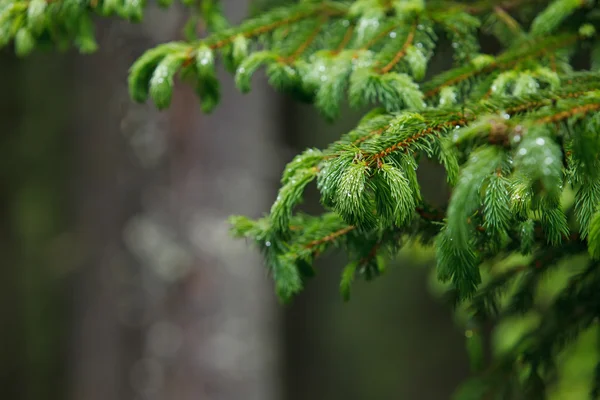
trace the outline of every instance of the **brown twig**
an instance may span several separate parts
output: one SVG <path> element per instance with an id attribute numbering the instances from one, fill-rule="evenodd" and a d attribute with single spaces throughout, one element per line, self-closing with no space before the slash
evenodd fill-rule
<path id="1" fill-rule="evenodd" d="M 402 47 L 398 53 L 394 57 L 391 61 L 379 70 L 379 73 L 382 74 L 388 73 L 406 54 L 407 50 L 412 43 L 414 39 L 417 26 L 417 21 L 414 21 L 412 25 L 411 29 Z"/>

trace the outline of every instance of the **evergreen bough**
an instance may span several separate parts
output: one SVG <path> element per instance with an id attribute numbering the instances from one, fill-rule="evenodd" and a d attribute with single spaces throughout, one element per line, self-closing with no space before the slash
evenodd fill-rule
<path id="1" fill-rule="evenodd" d="M 282 172 L 281 188 L 268 216 L 255 220 L 240 216 L 231 218 L 235 235 L 252 239 L 263 253 L 280 299 L 286 301 L 299 292 L 314 272 L 315 259 L 332 248 L 342 248 L 351 260 L 342 272 L 340 289 L 346 299 L 357 276 L 369 280 L 383 273 L 385 260 L 406 246 L 432 246 L 435 250 L 438 277 L 466 327 L 467 346 L 476 375 L 457 392 L 456 399 L 543 399 L 561 377 L 561 361 L 566 349 L 589 332 L 600 342 L 598 323 L 600 309 L 600 41 L 595 34 L 600 14 L 595 0 L 428 1 L 419 0 L 279 1 L 280 6 L 267 10 L 269 1 L 251 19 L 231 28 L 215 1 L 183 0 L 191 12 L 184 41 L 166 43 L 144 53 L 130 69 L 129 86 L 132 98 L 139 103 L 151 99 L 160 110 L 170 105 L 175 75 L 194 86 L 206 113 L 219 103 L 219 86 L 215 66 L 218 58 L 233 75 L 241 92 L 249 92 L 253 73 L 264 67 L 271 86 L 299 100 L 312 103 L 330 121 L 338 116 L 344 100 L 354 107 L 372 107 L 356 127 L 325 149 L 309 149 L 295 157 Z M 37 47 L 59 46 L 62 50 L 73 44 L 83 52 L 95 51 L 92 17 L 114 15 L 134 21 L 142 19 L 145 0 L 0 0 L 0 47 L 13 43 L 17 55 L 27 55 Z M 452 194 L 446 207 L 435 209 L 422 198 L 416 171 L 423 156 L 443 165 Z M 515 339 L 485 364 L 482 326 L 507 324 L 520 331 Z M 321 216 L 294 212 L 310 182 L 316 182 L 325 211 Z M 453 49 L 455 67 L 427 79 L 427 67 L 439 44 Z M 590 398 L 600 398 L 600 351 L 594 350 L 595 368 L 588 383 Z M 480 35 L 499 43 L 504 50 L 494 55 L 480 52 Z M 553 290 L 543 289 L 546 275 L 561 276 Z M 197 37 L 195 28 L 200 20 L 211 32 L 205 37 Z M 166 7 L 171 0 L 158 1 Z"/>

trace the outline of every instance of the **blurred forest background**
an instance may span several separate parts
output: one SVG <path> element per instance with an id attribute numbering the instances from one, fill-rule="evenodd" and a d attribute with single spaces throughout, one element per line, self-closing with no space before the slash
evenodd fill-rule
<path id="1" fill-rule="evenodd" d="M 97 32 L 100 50 L 93 55 L 38 53 L 24 60 L 15 58 L 10 48 L 0 52 L 0 396 L 9 400 L 93 400 L 154 399 L 167 400 L 446 399 L 468 372 L 463 333 L 454 325 L 449 310 L 428 291 L 429 258 L 408 255 L 395 261 L 384 278 L 368 284 L 358 282 L 350 303 L 344 305 L 336 289 L 343 260 L 333 256 L 318 265 L 319 275 L 290 306 L 279 306 L 259 255 L 245 243 L 229 238 L 227 220 L 229 214 L 262 215 L 275 198 L 281 171 L 294 154 L 309 146 L 324 146 L 352 127 L 360 115 L 347 111 L 337 124 L 326 124 L 310 106 L 296 104 L 257 81 L 251 94 L 243 96 L 234 89 L 231 77 L 223 73 L 223 102 L 213 115 L 202 115 L 195 94 L 183 85 L 177 88 L 170 111 L 158 112 L 150 105 L 135 105 L 129 99 L 126 86 L 127 69 L 146 48 L 180 37 L 186 13 L 175 6 L 167 11 L 149 7 L 144 23 L 134 25 L 121 21 L 99 21 Z M 425 194 L 435 201 L 445 199 L 444 178 L 431 165 L 420 169 Z M 245 0 L 223 1 L 233 22 L 242 19 L 249 7 Z M 304 206 L 311 211 L 319 206 L 315 195 Z M 443 53 L 438 55 L 440 69 L 445 66 Z"/>

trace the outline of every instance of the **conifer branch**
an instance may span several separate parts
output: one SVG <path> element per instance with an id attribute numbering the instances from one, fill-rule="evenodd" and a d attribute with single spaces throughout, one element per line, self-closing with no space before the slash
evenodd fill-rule
<path id="1" fill-rule="evenodd" d="M 350 225 L 328 235 L 322 238 L 316 239 L 312 241 L 305 246 L 308 248 L 312 248 L 332 241 L 336 239 L 341 236 L 345 235 L 350 232 L 357 228 Z"/>
<path id="2" fill-rule="evenodd" d="M 351 40 L 355 30 L 355 24 L 349 24 L 349 26 L 346 31 L 342 39 L 336 48 L 333 52 L 334 56 L 340 53 L 347 45 L 350 41 Z"/>
<path id="3" fill-rule="evenodd" d="M 388 36 L 393 30 L 398 28 L 401 25 L 397 24 L 393 24 L 391 25 L 390 25 L 386 28 L 382 30 L 374 37 L 369 41 L 362 46 L 359 50 L 364 51 L 369 49 Z M 356 58 L 359 55 L 355 55 Z"/>
<path id="4" fill-rule="evenodd" d="M 517 22 L 505 11 L 503 7 L 499 6 L 495 6 L 493 10 L 495 15 L 507 26 L 512 33 L 516 35 L 521 33 L 521 29 Z"/>
<path id="5" fill-rule="evenodd" d="M 435 125 L 418 132 L 411 136 L 398 142 L 376 154 L 372 155 L 373 162 L 378 163 L 383 158 L 397 151 L 402 151 L 409 147 L 418 140 L 428 135 L 434 134 L 438 134 L 445 129 L 450 128 L 465 126 L 468 121 L 465 117 L 460 119 L 453 120 Z"/>
<path id="6" fill-rule="evenodd" d="M 498 2 L 494 1 L 490 1 L 482 0 L 484 1 L 475 2 L 471 4 L 459 4 L 466 11 L 473 14 L 477 14 L 484 13 L 497 7 L 507 11 L 514 9 L 521 6 L 525 4 L 531 3 L 542 2 L 541 0 L 507 0 Z"/>
<path id="7" fill-rule="evenodd" d="M 315 28 L 301 45 L 288 57 L 284 61 L 288 63 L 292 62 L 306 50 L 316 38 L 319 33 L 323 27 L 328 18 L 322 17 L 319 22 Z"/>
<path id="8" fill-rule="evenodd" d="M 306 5 L 298 6 L 298 11 L 292 12 L 288 15 L 286 12 L 285 16 L 270 23 L 246 29 L 244 25 L 221 33 L 215 37 L 210 38 L 206 40 L 206 44 L 213 50 L 219 49 L 232 43 L 235 38 L 240 34 L 247 38 L 252 38 L 272 31 L 283 26 L 290 25 L 302 20 L 317 16 L 324 17 L 341 16 L 348 12 L 346 8 L 337 3 L 323 2 L 322 3 L 308 7 Z"/>
<path id="9" fill-rule="evenodd" d="M 375 136 L 383 134 L 386 130 L 390 128 L 390 125 L 386 125 L 382 127 L 369 132 L 366 134 L 358 138 L 351 143 L 355 146 L 359 145 L 363 142 L 370 139 Z"/>
<path id="10" fill-rule="evenodd" d="M 343 270 L 339 289 L 346 300 L 353 282 L 358 277 L 370 280 L 384 272 L 384 256 L 396 254 L 407 241 L 433 247 L 438 280 L 448 285 L 456 306 L 465 308 L 473 326 L 468 327 L 467 346 L 472 363 L 481 373 L 459 393 L 457 399 L 479 399 L 494 395 L 506 398 L 541 398 L 555 370 L 557 355 L 599 317 L 600 199 L 600 75 L 597 70 L 598 39 L 588 47 L 597 25 L 594 14 L 580 11 L 597 3 L 583 0 L 431 1 L 329 0 L 320 2 L 302 1 L 269 10 L 230 28 L 215 2 L 202 7 L 202 17 L 212 33 L 203 38 L 167 43 L 146 51 L 131 68 L 128 82 L 132 98 L 139 103 L 150 98 L 160 110 L 170 105 L 177 76 L 195 88 L 204 112 L 210 112 L 220 101 L 219 62 L 233 74 L 241 92 L 249 92 L 253 75 L 263 66 L 271 86 L 315 106 L 327 119 L 335 120 L 346 97 L 352 107 L 376 106 L 357 126 L 323 150 L 309 149 L 295 157 L 284 169 L 280 190 L 268 216 L 256 220 L 232 216 L 233 234 L 252 240 L 262 253 L 280 299 L 288 302 L 314 273 L 312 265 L 321 254 L 335 247 L 347 252 L 351 261 Z M 73 42 L 83 53 L 96 50 L 91 14 L 116 15 L 134 21 L 142 18 L 144 2 L 129 0 L 87 0 L 80 2 L 36 0 L 0 0 L 0 47 L 13 43 L 19 56 L 31 53 L 40 42 L 53 41 L 63 47 Z M 525 312 L 539 314 L 541 321 L 485 369 L 479 324 L 504 322 Z M 444 168 L 452 195 L 441 211 L 424 202 L 417 171 L 422 156 L 436 161 Z M 455 66 L 424 82 L 441 31 L 451 41 Z M 326 212 L 312 217 L 296 210 L 311 182 L 315 182 Z M 543 276 L 556 271 L 569 273 L 563 287 L 551 301 L 539 294 Z M 504 49 L 497 57 L 481 53 L 479 40 L 481 31 L 493 34 Z M 575 51 L 593 53 L 592 72 L 572 72 L 571 57 Z M 583 258 L 589 265 L 580 275 L 563 266 L 571 257 Z M 521 257 L 516 266 L 506 269 L 516 256 Z M 600 392 L 600 382 L 590 392 Z M 528 11 L 515 15 L 522 6 Z"/>
<path id="11" fill-rule="evenodd" d="M 541 124 L 555 123 L 569 118 L 576 115 L 584 115 L 592 111 L 596 111 L 600 109 L 600 103 L 594 103 L 590 104 L 587 104 L 574 107 L 568 110 L 561 111 L 553 115 L 543 117 L 535 121 L 536 123 Z"/>
<path id="12" fill-rule="evenodd" d="M 510 107 L 505 110 L 506 114 L 512 115 L 527 111 L 530 111 L 551 105 L 558 100 L 563 99 L 574 99 L 591 95 L 599 89 L 583 90 L 577 88 L 573 91 L 566 90 L 559 93 L 549 93 L 547 98 L 538 99 L 518 105 Z"/>
<path id="13" fill-rule="evenodd" d="M 569 34 L 558 38 L 543 39 L 534 44 L 533 48 L 528 48 L 514 52 L 510 52 L 506 53 L 482 68 L 472 67 L 465 67 L 443 73 L 437 77 L 433 78 L 424 88 L 426 97 L 430 97 L 439 93 L 445 87 L 452 86 L 482 74 L 486 74 L 495 71 L 509 69 L 521 62 L 539 57 L 572 45 L 581 38 L 579 34 Z"/>
<path id="14" fill-rule="evenodd" d="M 445 218 L 445 213 L 440 210 L 434 209 L 431 207 L 417 206 L 416 211 L 423 220 L 430 222 L 442 222 Z"/>
<path id="15" fill-rule="evenodd" d="M 406 54 L 408 48 L 412 43 L 414 39 L 417 26 L 417 21 L 415 20 L 412 25 L 409 33 L 401 49 L 400 50 L 389 63 L 379 69 L 379 73 L 384 74 L 390 72 Z"/>

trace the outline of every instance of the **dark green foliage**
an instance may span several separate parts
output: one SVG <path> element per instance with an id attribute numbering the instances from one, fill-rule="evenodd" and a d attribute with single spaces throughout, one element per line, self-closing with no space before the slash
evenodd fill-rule
<path id="1" fill-rule="evenodd" d="M 176 78 L 194 86 L 206 113 L 219 104 L 218 62 L 234 75 L 238 89 L 249 92 L 253 75 L 263 66 L 269 82 L 275 89 L 314 105 L 327 119 L 334 120 L 346 100 L 353 107 L 375 106 L 356 127 L 323 150 L 310 149 L 291 160 L 283 174 L 280 191 L 268 215 L 258 220 L 232 217 L 233 234 L 252 240 L 262 252 L 281 301 L 290 301 L 315 274 L 314 260 L 332 248 L 342 249 L 350 259 L 341 274 L 340 293 L 348 300 L 355 279 L 371 280 L 385 272 L 385 258 L 398 254 L 402 246 L 417 245 L 435 251 L 437 276 L 465 321 L 467 348 L 475 376 L 458 391 L 455 399 L 546 399 L 561 379 L 559 361 L 570 345 L 595 328 L 600 308 L 600 184 L 600 43 L 595 34 L 599 13 L 597 1 L 573 0 L 535 1 L 422 1 L 418 0 L 274 1 L 281 6 L 262 12 L 234 27 L 223 18 L 218 1 L 184 2 L 191 10 L 185 41 L 163 44 L 142 54 L 130 70 L 129 85 L 132 98 L 139 103 L 151 98 L 159 109 L 169 107 Z M 61 48 L 73 42 L 83 53 L 96 50 L 90 16 L 95 13 L 140 20 L 145 2 L 136 0 L 63 1 L 59 2 L 0 0 L 0 46 L 14 43 L 16 53 L 24 56 L 49 39 Z M 437 162 L 445 169 L 452 194 L 448 204 L 438 210 L 423 200 L 416 171 L 423 156 Z M 486 363 L 484 325 L 511 326 L 518 334 Z M 305 190 L 315 180 L 325 212 L 317 217 L 296 212 Z M 427 66 L 441 43 L 449 45 L 456 66 L 427 79 Z M 497 55 L 480 53 L 479 38 L 481 32 L 493 35 L 504 48 Z M 591 71 L 574 71 L 571 61 L 574 54 L 590 54 Z M 562 285 L 548 295 L 547 276 L 560 273 Z M 598 399 L 598 371 L 588 393 Z M 202 18 L 209 34 L 203 35 L 193 29 Z M 574 268 L 574 258 L 586 268 Z"/>

